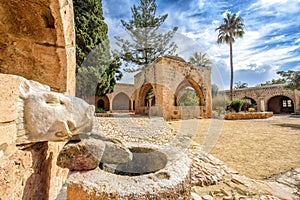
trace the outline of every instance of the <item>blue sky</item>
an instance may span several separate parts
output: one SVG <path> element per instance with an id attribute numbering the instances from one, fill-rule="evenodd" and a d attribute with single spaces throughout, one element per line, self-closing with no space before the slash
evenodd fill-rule
<path id="1" fill-rule="evenodd" d="M 174 39 L 179 47 L 176 53 L 177 54 L 187 60 L 195 52 L 206 52 L 213 63 L 213 81 L 219 85 L 224 84 L 224 88 L 228 88 L 229 82 L 229 46 L 226 44 L 217 44 L 216 40 L 218 34 L 215 30 L 223 21 L 223 14 L 226 12 L 237 13 L 244 19 L 245 29 L 245 33 L 243 39 L 237 39 L 233 46 L 234 78 L 234 83 L 239 81 L 248 83 L 251 86 L 279 77 L 275 72 L 283 70 L 300 70 L 300 0 L 251 0 L 247 1 L 241 0 L 232 1 L 228 0 L 156 0 L 158 8 L 157 15 L 168 14 L 168 18 L 163 25 L 163 29 L 171 29 L 176 25 L 178 28 L 177 34 Z M 131 8 L 133 4 L 138 5 L 139 1 L 135 0 L 103 0 L 103 8 L 105 20 L 109 28 L 109 36 L 113 42 L 112 38 L 121 34 L 125 31 L 120 21 L 121 19 L 128 21 L 131 17 Z M 125 76 L 122 82 L 130 82 L 133 76 Z"/>

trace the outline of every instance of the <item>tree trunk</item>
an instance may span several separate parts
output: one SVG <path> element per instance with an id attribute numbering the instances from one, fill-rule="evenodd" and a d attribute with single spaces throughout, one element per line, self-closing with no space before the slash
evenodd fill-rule
<path id="1" fill-rule="evenodd" d="M 229 43 L 230 47 L 230 101 L 234 100 L 233 99 L 233 60 L 232 45 L 232 36 L 230 33 L 230 45 Z"/>

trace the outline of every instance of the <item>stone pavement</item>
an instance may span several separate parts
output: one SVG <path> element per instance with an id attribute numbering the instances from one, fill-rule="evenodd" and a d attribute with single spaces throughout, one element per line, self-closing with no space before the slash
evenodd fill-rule
<path id="1" fill-rule="evenodd" d="M 189 156 L 193 159 L 192 169 L 192 195 L 191 199 L 198 200 L 211 200 L 209 199 L 218 200 L 252 199 L 263 200 L 271 199 L 270 200 L 284 199 L 287 200 L 300 200 L 300 168 L 293 169 L 285 173 L 276 176 L 268 180 L 258 180 L 252 179 L 240 174 L 227 166 L 219 160 L 209 154 L 202 153 L 200 145 L 194 143 L 188 151 Z"/>

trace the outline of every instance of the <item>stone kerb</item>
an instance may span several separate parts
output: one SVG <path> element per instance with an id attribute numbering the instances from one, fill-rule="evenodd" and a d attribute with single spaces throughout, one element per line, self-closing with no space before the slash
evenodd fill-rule
<path id="1" fill-rule="evenodd" d="M 228 113 L 225 115 L 225 119 L 228 120 L 236 120 L 253 119 L 265 119 L 269 118 L 273 116 L 273 112 L 240 112 L 238 113 Z"/>

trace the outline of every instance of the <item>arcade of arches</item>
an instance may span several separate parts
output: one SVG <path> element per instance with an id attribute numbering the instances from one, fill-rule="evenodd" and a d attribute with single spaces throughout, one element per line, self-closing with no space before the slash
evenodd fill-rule
<path id="1" fill-rule="evenodd" d="M 235 99 L 249 99 L 254 106 L 255 104 L 258 111 L 270 111 L 276 114 L 285 114 L 290 113 L 299 112 L 300 108 L 300 91 L 295 90 L 295 91 L 285 89 L 283 84 L 274 85 L 259 87 L 247 88 L 234 90 L 233 95 Z M 226 94 L 229 98 L 229 91 L 226 91 Z"/>
<path id="2" fill-rule="evenodd" d="M 133 112 L 136 114 L 148 114 L 154 116 L 163 116 L 166 120 L 175 119 L 182 119 L 206 117 L 211 117 L 212 110 L 211 103 L 211 70 L 207 68 L 200 68 L 187 63 L 181 58 L 173 56 L 159 58 L 154 63 L 135 75 L 134 80 L 134 84 L 116 84 L 113 93 L 105 95 L 104 97 L 96 97 L 95 102 L 95 106 L 106 111 L 115 112 Z M 186 88 L 189 88 L 197 94 L 199 104 L 189 106 L 179 105 L 178 101 L 181 96 L 186 92 Z"/>

